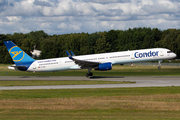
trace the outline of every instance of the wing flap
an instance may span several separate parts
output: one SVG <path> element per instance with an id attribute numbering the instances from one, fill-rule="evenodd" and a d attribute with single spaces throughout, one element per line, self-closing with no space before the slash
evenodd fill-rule
<path id="1" fill-rule="evenodd" d="M 72 57 L 70 59 L 74 61 L 76 65 L 77 64 L 82 68 L 91 67 L 94 68 L 92 67 L 97 66 L 101 63 L 98 62 L 88 61 L 76 59 Z"/>

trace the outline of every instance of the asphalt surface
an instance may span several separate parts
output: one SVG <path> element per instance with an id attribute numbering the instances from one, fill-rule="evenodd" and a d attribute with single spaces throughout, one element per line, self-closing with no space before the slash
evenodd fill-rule
<path id="1" fill-rule="evenodd" d="M 180 86 L 180 77 L 122 77 L 107 77 L 99 76 L 88 78 L 81 76 L 70 76 L 72 77 L 66 76 L 58 77 L 44 76 L 40 76 L 36 77 L 32 76 L 1 76 L 0 79 L 0 81 L 13 81 L 20 80 L 18 81 L 36 80 L 95 80 L 114 81 L 130 81 L 134 82 L 135 81 L 137 83 L 127 84 L 107 84 L 89 85 L 60 85 L 42 86 L 16 86 L 0 87 L 0 90 L 12 90 L 29 89 L 73 89 L 92 88 L 116 88 L 135 87 L 156 87 L 175 86 Z"/>

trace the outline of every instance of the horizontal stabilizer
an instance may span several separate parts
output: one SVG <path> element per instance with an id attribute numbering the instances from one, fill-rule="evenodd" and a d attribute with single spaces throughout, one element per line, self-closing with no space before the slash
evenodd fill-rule
<path id="1" fill-rule="evenodd" d="M 29 66 L 10 66 L 8 67 L 20 68 L 27 68 Z"/>
<path id="2" fill-rule="evenodd" d="M 12 65 L 7 67 L 9 68 L 7 69 L 18 70 L 27 70 L 28 66 L 20 66 Z"/>

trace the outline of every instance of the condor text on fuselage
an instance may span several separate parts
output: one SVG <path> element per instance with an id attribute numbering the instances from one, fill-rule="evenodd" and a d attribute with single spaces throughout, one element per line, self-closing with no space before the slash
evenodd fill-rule
<path id="1" fill-rule="evenodd" d="M 9 66 L 9 69 L 25 71 L 34 72 L 48 72 L 52 71 L 53 72 L 58 71 L 71 70 L 84 69 L 88 69 L 88 73 L 85 75 L 88 77 L 93 75 L 91 72 L 92 69 L 97 70 L 105 71 L 106 70 L 110 70 L 112 69 L 112 65 L 119 64 L 124 64 L 137 62 L 152 61 L 157 61 L 169 59 L 172 59 L 176 57 L 176 54 L 171 51 L 171 50 L 164 48 L 156 48 L 148 49 L 136 50 L 128 51 L 116 52 L 104 53 L 87 55 L 83 55 L 77 56 L 71 51 L 71 55 L 67 50 L 66 52 L 68 57 L 52 58 L 53 59 L 36 60 L 32 58 L 21 49 L 15 44 L 11 41 L 4 41 L 4 42 L 15 65 Z"/>
<path id="2" fill-rule="evenodd" d="M 135 52 L 134 56 L 136 57 L 134 58 L 138 58 L 149 57 L 153 57 L 158 56 L 159 51 L 152 51 L 154 52 L 150 51 L 149 52 L 139 53 L 140 52 Z"/>

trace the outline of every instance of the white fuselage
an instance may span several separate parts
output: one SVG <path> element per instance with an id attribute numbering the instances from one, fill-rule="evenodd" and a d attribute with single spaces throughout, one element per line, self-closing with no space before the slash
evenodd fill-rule
<path id="1" fill-rule="evenodd" d="M 81 60 L 96 62 L 103 63 L 110 62 L 113 64 L 111 65 L 120 64 L 133 63 L 137 62 L 152 61 L 156 61 L 160 60 L 171 59 L 176 57 L 176 54 L 172 52 L 168 49 L 160 48 L 155 48 L 151 49 L 147 49 L 137 50 L 118 52 L 104 53 L 98 54 L 84 55 L 78 56 L 74 56 L 73 58 Z M 63 57 L 61 58 L 47 59 L 41 60 L 37 60 L 33 62 L 30 66 L 27 71 L 38 72 L 59 71 L 68 70 L 82 69 L 81 68 L 79 65 L 75 64 L 73 60 L 72 60 L 67 57 Z"/>

